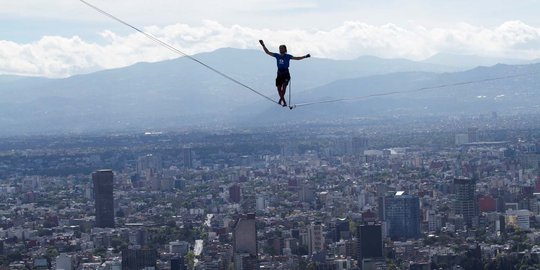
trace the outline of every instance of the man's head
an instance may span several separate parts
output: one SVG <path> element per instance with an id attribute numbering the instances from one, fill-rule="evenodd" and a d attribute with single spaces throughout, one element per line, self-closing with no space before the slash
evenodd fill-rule
<path id="1" fill-rule="evenodd" d="M 279 48 L 280 54 L 284 54 L 287 53 L 287 49 L 285 45 L 280 45 Z"/>

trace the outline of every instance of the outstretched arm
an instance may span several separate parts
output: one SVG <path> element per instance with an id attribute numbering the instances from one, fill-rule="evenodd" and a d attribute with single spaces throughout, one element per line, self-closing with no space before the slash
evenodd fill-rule
<path id="1" fill-rule="evenodd" d="M 293 56 L 291 59 L 296 60 L 300 60 L 311 57 L 311 56 L 312 55 L 308 54 L 304 56 L 300 56 L 298 57 Z"/>
<path id="2" fill-rule="evenodd" d="M 259 40 L 259 42 L 262 46 L 264 51 L 265 51 L 266 55 L 267 53 L 268 55 L 273 57 L 274 55 L 274 53 L 270 52 L 266 47 L 263 41 L 264 40 Z"/>

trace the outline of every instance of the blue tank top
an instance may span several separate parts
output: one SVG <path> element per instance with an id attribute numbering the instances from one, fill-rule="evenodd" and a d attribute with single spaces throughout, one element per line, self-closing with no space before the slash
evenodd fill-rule
<path id="1" fill-rule="evenodd" d="M 276 57 L 278 70 L 287 69 L 289 68 L 289 64 L 290 60 L 292 57 L 293 56 L 289 54 L 285 54 L 283 57 L 278 53 L 274 53 L 274 55 L 275 59 Z"/>

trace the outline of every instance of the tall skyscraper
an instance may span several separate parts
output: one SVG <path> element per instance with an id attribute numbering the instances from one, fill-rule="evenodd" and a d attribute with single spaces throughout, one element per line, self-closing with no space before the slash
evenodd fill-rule
<path id="1" fill-rule="evenodd" d="M 187 270 L 187 268 L 185 264 L 185 260 L 184 257 L 175 257 L 170 260 L 170 269 L 173 270 Z"/>
<path id="2" fill-rule="evenodd" d="M 470 127 L 472 128 L 468 128 L 467 135 L 468 133 L 468 142 L 470 143 L 477 142 L 479 141 L 478 134 L 478 128 L 474 128 Z"/>
<path id="3" fill-rule="evenodd" d="M 473 221 L 478 215 L 478 205 L 475 194 L 476 183 L 475 179 L 463 178 L 455 178 L 454 181 L 455 198 L 454 203 L 454 210 L 455 214 L 459 214 L 463 216 L 465 224 L 470 228 L 473 226 Z"/>
<path id="4" fill-rule="evenodd" d="M 310 255 L 314 253 L 316 253 L 320 252 L 324 250 L 324 239 L 323 235 L 322 224 L 319 222 L 315 223 L 311 223 L 308 227 L 308 251 Z"/>
<path id="5" fill-rule="evenodd" d="M 372 222 L 370 223 L 358 225 L 357 230 L 357 251 L 356 258 L 359 264 L 365 259 L 383 258 L 383 249 L 382 228 L 382 224 Z"/>
<path id="6" fill-rule="evenodd" d="M 364 137 L 353 137 L 352 140 L 352 154 L 359 155 L 363 155 L 365 150 L 369 149 L 368 148 L 368 138 Z"/>
<path id="7" fill-rule="evenodd" d="M 239 185 L 237 184 L 235 184 L 230 187 L 229 188 L 229 201 L 235 203 L 240 203 L 241 199 L 241 189 Z"/>
<path id="8" fill-rule="evenodd" d="M 346 240 L 350 238 L 351 237 L 350 232 L 349 224 L 349 220 L 345 219 L 337 219 L 335 222 L 334 234 L 333 241 L 338 243 L 341 239 Z"/>
<path id="9" fill-rule="evenodd" d="M 258 264 L 258 254 L 257 235 L 255 214 L 247 214 L 239 217 L 234 227 L 233 234 L 233 241 L 234 263 L 236 270 L 244 270 L 259 269 Z"/>
<path id="10" fill-rule="evenodd" d="M 114 209 L 113 186 L 113 180 L 114 176 L 112 170 L 100 170 L 93 173 L 92 176 L 94 190 L 95 206 L 95 216 L 96 214 L 95 225 L 96 227 L 107 228 L 114 228 L 115 225 L 114 220 Z"/>
<path id="11" fill-rule="evenodd" d="M 162 160 L 160 156 L 159 155 L 147 154 L 149 155 L 139 157 L 137 161 L 137 173 L 140 175 L 145 175 L 150 171 L 154 172 L 155 173 L 159 173 L 162 169 Z"/>
<path id="12" fill-rule="evenodd" d="M 311 185 L 306 183 L 302 183 L 299 188 L 298 190 L 299 194 L 299 198 L 301 202 L 305 202 L 310 203 L 314 201 L 315 199 L 315 194 L 314 187 Z"/>
<path id="13" fill-rule="evenodd" d="M 407 195 L 403 191 L 399 191 L 392 195 L 386 196 L 384 200 L 385 214 L 385 219 L 389 226 L 389 235 L 393 240 L 401 239 L 416 238 L 420 236 L 421 216 L 419 198 L 415 196 Z"/>
<path id="14" fill-rule="evenodd" d="M 456 134 L 455 137 L 455 145 L 459 146 L 465 144 L 469 143 L 469 135 L 467 134 L 463 134 L 464 133 L 460 134 Z"/>
<path id="15" fill-rule="evenodd" d="M 191 147 L 187 147 L 183 148 L 183 153 L 184 167 L 189 168 L 193 168 L 193 151 Z"/>

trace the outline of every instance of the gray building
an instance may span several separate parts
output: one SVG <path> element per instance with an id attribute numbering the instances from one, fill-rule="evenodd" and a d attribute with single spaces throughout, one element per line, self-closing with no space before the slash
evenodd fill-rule
<path id="1" fill-rule="evenodd" d="M 114 209 L 113 186 L 113 181 L 114 175 L 112 170 L 100 170 L 93 173 L 92 176 L 94 190 L 95 206 L 95 216 L 96 214 L 95 225 L 96 227 L 107 228 L 114 228 L 115 224 L 114 219 Z"/>
<path id="2" fill-rule="evenodd" d="M 242 215 L 237 221 L 234 227 L 233 234 L 233 241 L 234 259 L 235 269 L 240 270 L 259 269 L 258 264 L 258 254 L 257 235 L 255 214 L 249 214 L 245 215 Z"/>
<path id="3" fill-rule="evenodd" d="M 465 224 L 469 228 L 473 227 L 474 223 L 478 216 L 478 205 L 475 194 L 476 182 L 474 179 L 464 178 L 454 178 L 454 189 L 455 193 L 454 206 L 454 210 L 455 214 L 462 215 L 464 220 Z"/>
<path id="4" fill-rule="evenodd" d="M 402 240 L 412 238 L 417 238 L 420 236 L 421 220 L 421 215 L 419 199 L 417 196 L 406 195 L 404 191 L 399 191 L 394 194 L 384 197 L 384 203 L 385 219 L 389 227 L 388 234 L 393 240 Z"/>
<path id="5" fill-rule="evenodd" d="M 144 269 L 148 267 L 152 267 L 155 269 L 157 265 L 157 260 L 158 254 L 157 250 L 153 249 L 126 249 L 122 251 L 122 269 L 134 269 L 132 270 Z"/>
<path id="6" fill-rule="evenodd" d="M 382 227 L 381 223 L 369 222 L 371 223 L 362 224 L 357 227 L 357 247 L 356 260 L 360 263 L 365 259 L 383 258 L 383 246 Z"/>

